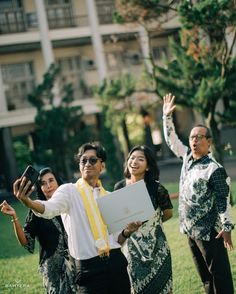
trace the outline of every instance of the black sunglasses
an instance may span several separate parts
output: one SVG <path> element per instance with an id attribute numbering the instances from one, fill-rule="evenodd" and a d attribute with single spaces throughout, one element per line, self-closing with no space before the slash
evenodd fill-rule
<path id="1" fill-rule="evenodd" d="M 96 157 L 91 157 L 89 158 L 81 158 L 80 161 L 80 165 L 86 165 L 87 162 L 89 162 L 89 164 L 94 165 L 98 162 L 99 159 L 100 161 L 102 160 Z"/>

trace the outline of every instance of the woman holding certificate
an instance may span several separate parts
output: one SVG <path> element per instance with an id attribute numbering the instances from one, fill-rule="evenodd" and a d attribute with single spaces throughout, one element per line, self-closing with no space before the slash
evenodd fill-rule
<path id="1" fill-rule="evenodd" d="M 159 170 L 156 161 L 155 155 L 150 148 L 144 145 L 133 147 L 128 155 L 124 172 L 125 179 L 119 182 L 115 186 L 115 190 L 125 187 L 127 185 L 132 184 L 143 179 L 145 183 L 153 205 L 156 211 L 155 215 L 150 219 L 143 223 L 138 222 L 129 224 L 122 232 L 120 236 L 120 242 L 127 240 L 123 249 L 128 261 L 128 268 L 132 289 L 132 294 L 151 294 L 155 293 L 162 294 L 168 294 L 172 293 L 172 278 L 171 257 L 169 248 L 162 226 L 162 222 L 167 220 L 172 217 L 172 206 L 168 192 L 159 182 Z"/>

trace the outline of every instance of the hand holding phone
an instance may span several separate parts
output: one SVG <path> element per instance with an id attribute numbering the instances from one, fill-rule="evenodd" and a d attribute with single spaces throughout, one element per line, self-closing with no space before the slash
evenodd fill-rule
<path id="1" fill-rule="evenodd" d="M 20 184 L 25 176 L 27 182 L 26 183 L 29 181 L 31 182 L 26 192 L 27 193 L 29 192 L 34 185 L 38 179 L 39 176 L 39 172 L 30 165 L 25 169 L 25 170 L 22 175 L 18 184 L 18 188 L 19 188 Z"/>

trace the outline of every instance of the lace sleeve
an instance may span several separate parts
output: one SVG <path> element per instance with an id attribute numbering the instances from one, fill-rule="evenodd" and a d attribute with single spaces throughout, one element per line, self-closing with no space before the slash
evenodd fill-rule
<path id="1" fill-rule="evenodd" d="M 34 253 L 35 245 L 35 240 L 37 233 L 37 218 L 31 210 L 30 210 L 26 218 L 25 224 L 23 229 L 26 236 L 26 238 L 28 242 L 28 244 L 23 247 L 28 250 L 30 253 Z"/>
<path id="2" fill-rule="evenodd" d="M 170 199 L 169 194 L 167 190 L 163 185 L 159 184 L 158 189 L 158 203 L 162 211 L 164 211 L 166 209 L 172 209 L 173 207 L 173 206 Z"/>
<path id="3" fill-rule="evenodd" d="M 188 147 L 183 144 L 178 137 L 175 130 L 175 127 L 172 120 L 172 116 L 167 116 L 169 117 L 163 116 L 163 128 L 165 140 L 167 144 L 172 151 L 177 157 L 182 158 L 183 158 L 186 153 L 187 153 Z"/>

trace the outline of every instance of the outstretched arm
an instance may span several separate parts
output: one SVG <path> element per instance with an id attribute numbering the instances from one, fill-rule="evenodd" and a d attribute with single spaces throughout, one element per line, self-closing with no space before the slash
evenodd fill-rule
<path id="1" fill-rule="evenodd" d="M 175 127 L 172 120 L 172 114 L 176 107 L 175 103 L 174 105 L 175 96 L 174 96 L 170 93 L 166 94 L 163 98 L 163 128 L 165 140 L 167 144 L 169 147 L 177 157 L 182 158 L 183 158 L 186 153 L 187 153 L 188 147 L 183 144 L 179 139 L 175 131 Z"/>
<path id="2" fill-rule="evenodd" d="M 16 213 L 13 207 L 8 204 L 7 201 L 3 201 L 0 205 L 1 211 L 2 213 L 11 217 L 12 218 L 11 220 L 13 224 L 16 237 L 19 242 L 22 246 L 25 246 L 29 243 L 28 242 L 26 238 L 25 234 L 22 228 Z"/>
<path id="3" fill-rule="evenodd" d="M 30 185 L 31 182 L 29 181 L 24 177 L 21 181 L 21 179 L 16 180 L 13 185 L 13 192 L 16 198 L 21 201 L 24 205 L 38 213 L 43 213 L 45 209 L 44 205 L 40 202 L 36 201 L 34 201 L 29 198 L 33 191 L 34 191 L 34 187 L 32 187 L 28 192 L 28 189 Z"/>

